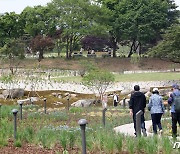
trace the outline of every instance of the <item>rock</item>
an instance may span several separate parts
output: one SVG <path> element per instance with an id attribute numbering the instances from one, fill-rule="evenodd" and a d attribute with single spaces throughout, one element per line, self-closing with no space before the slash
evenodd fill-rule
<path id="1" fill-rule="evenodd" d="M 128 106 L 129 104 L 130 99 L 126 99 L 122 100 L 118 103 L 123 106 L 124 104 L 124 100 L 125 102 L 125 106 Z"/>
<path id="2" fill-rule="evenodd" d="M 95 94 L 95 95 L 96 98 L 100 98 L 100 95 L 99 94 Z"/>
<path id="3" fill-rule="evenodd" d="M 60 102 L 56 102 L 57 104 L 62 105 L 64 103 Z"/>
<path id="4" fill-rule="evenodd" d="M 57 98 L 62 99 L 62 96 L 60 95 L 57 96 L 59 97 Z"/>
<path id="5" fill-rule="evenodd" d="M 0 99 L 4 99 L 4 95 L 2 94 L 0 94 Z"/>
<path id="6" fill-rule="evenodd" d="M 8 97 L 10 93 L 8 90 L 4 90 L 3 89 L 2 94 L 4 97 L 4 98 L 8 98 Z"/>
<path id="7" fill-rule="evenodd" d="M 26 98 L 28 99 L 18 100 L 17 101 L 18 105 L 21 101 L 24 105 L 24 103 L 31 103 L 30 100 L 30 98 Z"/>
<path id="8" fill-rule="evenodd" d="M 55 97 L 58 97 L 58 94 L 54 92 L 54 93 L 51 94 Z"/>
<path id="9" fill-rule="evenodd" d="M 78 96 L 76 94 L 73 94 L 69 95 L 73 98 Z"/>
<path id="10" fill-rule="evenodd" d="M 38 97 L 30 97 L 31 102 L 35 102 L 40 100 L 39 99 Z"/>
<path id="11" fill-rule="evenodd" d="M 149 91 L 145 93 L 146 98 L 147 97 L 149 97 L 153 94 Z"/>
<path id="12" fill-rule="evenodd" d="M 145 94 L 146 93 L 150 90 L 149 89 L 143 88 L 141 88 L 140 91 Z"/>
<path id="13" fill-rule="evenodd" d="M 3 94 L 4 98 L 8 98 L 9 97 L 14 99 L 15 98 L 19 98 L 24 96 L 24 89 L 17 88 L 17 89 L 4 90 L 2 93 L 2 96 Z"/>
<path id="14" fill-rule="evenodd" d="M 69 94 L 68 92 L 64 94 L 65 97 L 70 95 Z"/>
<path id="15" fill-rule="evenodd" d="M 121 95 L 126 95 L 131 94 L 131 90 L 129 89 L 125 90 L 123 90 L 121 91 Z"/>
<path id="16" fill-rule="evenodd" d="M 56 102 L 52 104 L 56 105 L 62 105 L 64 103 L 60 102 Z"/>
<path id="17" fill-rule="evenodd" d="M 94 99 L 82 99 L 84 100 L 79 100 L 71 104 L 71 106 L 78 107 L 88 107 L 92 105 L 95 101 Z"/>

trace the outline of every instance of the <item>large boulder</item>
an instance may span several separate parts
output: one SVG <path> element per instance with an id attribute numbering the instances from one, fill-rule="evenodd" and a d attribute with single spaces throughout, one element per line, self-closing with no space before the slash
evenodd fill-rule
<path id="1" fill-rule="evenodd" d="M 5 90 L 2 92 L 2 96 L 3 94 L 4 98 L 9 98 L 7 97 L 12 98 L 14 99 L 15 98 L 20 98 L 24 96 L 24 89 L 18 88 L 16 89 Z"/>
<path id="2" fill-rule="evenodd" d="M 130 99 L 124 99 L 119 102 L 119 103 L 121 106 L 126 105 L 124 106 L 129 106 L 129 103 Z"/>
<path id="3" fill-rule="evenodd" d="M 26 98 L 28 99 L 17 100 L 18 105 L 19 103 L 28 104 L 30 103 L 30 98 Z"/>
<path id="4" fill-rule="evenodd" d="M 146 93 L 150 90 L 146 88 L 141 88 L 140 91 L 145 94 Z"/>
<path id="5" fill-rule="evenodd" d="M 1 93 L 0 95 L 0 99 L 4 99 L 4 97 Z"/>
<path id="6" fill-rule="evenodd" d="M 132 90 L 128 89 L 123 90 L 121 91 L 121 95 L 126 95 L 131 94 Z"/>
<path id="7" fill-rule="evenodd" d="M 145 93 L 146 98 L 147 97 L 149 97 L 153 94 L 149 91 Z"/>
<path id="8" fill-rule="evenodd" d="M 71 104 L 71 106 L 76 107 L 88 107 L 92 105 L 95 101 L 94 99 L 82 99 L 84 100 L 79 100 Z"/>

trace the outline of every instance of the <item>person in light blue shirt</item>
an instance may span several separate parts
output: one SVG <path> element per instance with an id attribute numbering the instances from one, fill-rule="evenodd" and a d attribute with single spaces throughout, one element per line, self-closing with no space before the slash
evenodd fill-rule
<path id="1" fill-rule="evenodd" d="M 161 118 L 164 112 L 165 107 L 164 109 L 164 107 L 163 100 L 161 96 L 159 94 L 158 88 L 153 88 L 152 94 L 149 100 L 148 109 L 150 110 L 152 121 L 153 129 L 153 133 L 156 134 L 157 134 L 157 125 L 158 127 L 161 135 L 162 133 L 162 131 Z"/>
<path id="2" fill-rule="evenodd" d="M 168 104 L 172 105 L 171 106 L 171 110 L 172 124 L 172 135 L 175 139 L 177 136 L 177 124 L 178 122 L 180 126 L 180 115 L 179 111 L 178 114 L 175 110 L 174 97 L 176 96 L 180 96 L 180 92 L 179 87 L 177 84 L 173 84 L 172 87 L 172 93 L 171 93 L 169 98 L 168 99 Z"/>

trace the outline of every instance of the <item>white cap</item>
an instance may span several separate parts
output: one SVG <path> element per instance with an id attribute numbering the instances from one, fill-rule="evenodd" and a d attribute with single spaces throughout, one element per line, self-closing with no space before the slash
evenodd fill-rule
<path id="1" fill-rule="evenodd" d="M 158 91 L 158 88 L 153 88 L 152 92 L 153 90 L 153 92 Z"/>

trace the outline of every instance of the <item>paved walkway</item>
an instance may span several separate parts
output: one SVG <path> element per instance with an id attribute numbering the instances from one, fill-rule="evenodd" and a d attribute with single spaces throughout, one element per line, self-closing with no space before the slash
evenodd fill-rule
<path id="1" fill-rule="evenodd" d="M 114 129 L 116 133 L 121 133 L 126 135 L 135 137 L 134 132 L 134 123 L 129 123 L 131 124 L 127 124 L 116 127 Z M 147 132 L 147 136 L 153 136 L 153 133 L 150 133 L 150 128 L 152 125 L 152 121 L 150 120 L 146 121 L 145 120 L 145 125 Z M 179 137 L 178 135 L 177 140 L 180 140 L 180 136 Z M 164 118 L 161 120 L 166 119 L 170 119 L 168 118 Z M 169 136 L 170 139 L 172 139 L 172 136 Z"/>
<path id="2" fill-rule="evenodd" d="M 134 123 L 129 123 L 131 124 L 127 124 L 119 126 L 114 128 L 115 132 L 120 133 L 131 136 L 135 136 L 134 133 Z M 145 121 L 145 125 L 147 132 L 147 136 L 152 136 L 153 134 L 154 133 L 149 133 L 150 128 L 152 124 L 152 122 L 150 119 L 149 121 Z"/>

